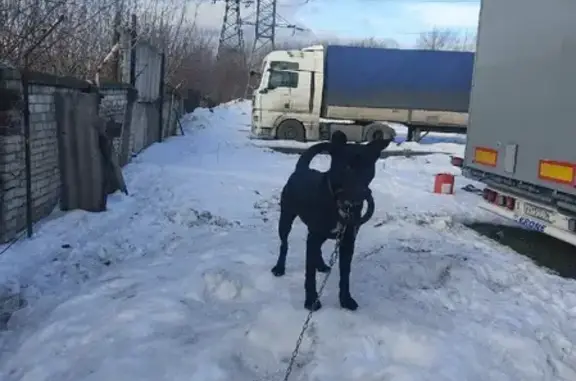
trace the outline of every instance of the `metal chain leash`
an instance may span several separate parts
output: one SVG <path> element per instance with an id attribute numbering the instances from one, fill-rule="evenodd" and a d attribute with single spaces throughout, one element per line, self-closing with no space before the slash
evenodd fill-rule
<path id="1" fill-rule="evenodd" d="M 305 334 L 309 326 L 312 316 L 315 311 L 311 310 L 308 314 L 304 322 L 298 338 L 296 344 L 295 348 L 292 353 L 283 381 L 288 381 L 291 374 L 296 359 L 299 353 L 300 348 Z M 333 267 L 336 263 L 338 257 L 340 244 L 345 231 L 345 226 L 341 225 L 337 233 L 336 239 L 335 246 L 330 258 L 329 264 L 330 270 L 326 274 L 319 289 L 317 297 L 315 303 L 319 301 L 321 297 L 330 275 L 332 271 Z"/>

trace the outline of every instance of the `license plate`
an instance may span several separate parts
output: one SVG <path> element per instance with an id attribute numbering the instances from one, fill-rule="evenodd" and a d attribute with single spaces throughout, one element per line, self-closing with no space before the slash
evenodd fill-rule
<path id="1" fill-rule="evenodd" d="M 551 218 L 552 212 L 548 210 L 532 204 L 526 203 L 525 202 L 524 208 L 524 212 L 528 215 L 535 218 L 551 223 Z"/>

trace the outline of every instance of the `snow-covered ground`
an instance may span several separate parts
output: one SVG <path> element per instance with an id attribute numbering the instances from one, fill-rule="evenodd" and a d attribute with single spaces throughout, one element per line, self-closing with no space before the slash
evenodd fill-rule
<path id="1" fill-rule="evenodd" d="M 15 313 L 6 330 L 1 333 L 0 381 L 240 381 L 281 380 L 307 311 L 303 309 L 303 272 L 305 228 L 297 222 L 291 236 L 286 277 L 276 278 L 269 272 L 277 256 L 278 193 L 298 158 L 254 146 L 245 133 L 249 112 L 246 102 L 216 107 L 214 115 L 202 109 L 186 119 L 186 135 L 152 146 L 125 169 L 130 196 L 113 195 L 108 213 L 73 212 L 43 223 L 33 239 L 20 242 L 0 257 L 1 302 L 18 304 L 17 298 L 5 299 L 6 294 L 24 299 L 28 306 Z M 352 291 L 361 307 L 356 313 L 339 309 L 337 298 L 337 271 L 330 279 L 322 300 L 324 308 L 315 314 L 303 342 L 291 380 L 340 381 L 463 381 L 576 381 L 576 283 L 548 273 L 520 255 L 463 227 L 462 221 L 494 218 L 476 210 L 477 196 L 459 190 L 455 196 L 432 195 L 433 174 L 446 171 L 459 175 L 459 170 L 450 166 L 447 154 L 408 158 L 394 157 L 379 162 L 373 187 L 377 208 L 374 219 L 360 230 L 352 274 Z M 329 159 L 320 157 L 315 165 L 325 169 Z M 327 258 L 334 244 L 328 242 L 323 250 Z M 470 183 L 458 175 L 457 187 Z"/>

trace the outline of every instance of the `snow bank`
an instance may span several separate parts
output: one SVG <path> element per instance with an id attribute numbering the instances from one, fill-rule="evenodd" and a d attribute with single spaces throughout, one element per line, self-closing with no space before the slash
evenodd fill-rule
<path id="1" fill-rule="evenodd" d="M 276 231 L 278 193 L 298 158 L 255 147 L 245 136 L 250 111 L 246 102 L 217 107 L 214 114 L 201 109 L 186 118 L 186 135 L 151 147 L 125 169 L 131 196 L 114 195 L 109 212 L 102 214 L 75 212 L 43 224 L 34 239 L 22 242 L 0 259 L 0 279 L 11 279 L 30 304 L 15 314 L 1 337 L 0 380 L 7 381 L 191 380 L 196 381 L 226 381 L 281 380 L 306 313 L 303 307 L 303 272 L 306 230 L 297 222 L 291 234 L 286 277 L 276 278 L 269 273 L 279 249 Z M 377 209 L 373 220 L 360 230 L 352 272 L 352 291 L 361 308 L 353 314 L 338 307 L 338 272 L 331 276 L 323 300 L 324 308 L 315 314 L 300 351 L 291 380 L 342 381 L 418 380 L 527 381 L 576 380 L 576 283 L 545 272 L 525 258 L 461 226 L 461 220 L 493 218 L 473 208 L 478 198 L 466 192 L 444 197 L 430 193 L 435 172 L 455 172 L 458 186 L 468 183 L 450 163 L 446 154 L 409 158 L 395 157 L 379 161 L 373 186 Z M 326 168 L 328 159 L 319 157 L 314 165 Z M 327 257 L 334 243 L 326 243 L 323 254 Z"/>

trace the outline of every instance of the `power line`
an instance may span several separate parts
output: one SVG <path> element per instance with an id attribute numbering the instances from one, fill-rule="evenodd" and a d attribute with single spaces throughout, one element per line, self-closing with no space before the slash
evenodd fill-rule
<path id="1" fill-rule="evenodd" d="M 235 52 L 234 56 L 239 57 L 239 53 L 244 57 L 245 50 L 243 31 L 244 26 L 254 26 L 254 38 L 248 64 L 250 70 L 258 63 L 258 59 L 264 53 L 275 49 L 276 31 L 277 28 L 283 28 L 292 29 L 294 33 L 297 31 L 303 31 L 308 30 L 288 22 L 280 16 L 277 12 L 278 5 L 276 0 L 225 0 L 225 8 L 218 48 L 217 61 L 221 61 L 225 55 L 229 57 L 229 52 Z M 241 12 L 241 3 L 246 7 L 256 6 L 255 13 L 248 17 L 242 17 Z M 252 85 L 250 78 L 248 78 L 245 94 L 247 93 Z M 213 4 L 220 0 L 212 0 Z"/>
<path id="2" fill-rule="evenodd" d="M 218 49 L 219 55 L 226 50 L 239 51 L 243 51 L 245 46 L 243 31 L 243 26 L 250 26 L 254 27 L 254 38 L 251 50 L 253 55 L 268 50 L 273 50 L 275 46 L 276 32 L 278 28 L 290 29 L 294 31 L 305 31 L 309 30 L 295 24 L 288 22 L 277 13 L 278 5 L 277 0 L 212 0 L 213 5 L 219 1 L 225 1 L 225 10 L 221 30 Z M 244 8 L 255 7 L 255 11 L 247 17 L 241 14 L 241 4 Z"/>
<path id="3" fill-rule="evenodd" d="M 277 0 L 225 0 L 225 9 L 218 49 L 218 58 L 226 51 L 244 52 L 245 46 L 243 31 L 243 26 L 254 26 L 254 38 L 251 50 L 251 58 L 257 58 L 264 52 L 274 50 L 276 42 L 276 32 L 278 28 L 292 29 L 294 33 L 298 31 L 312 31 L 289 22 L 284 19 L 277 13 L 278 7 Z M 420 0 L 412 3 L 425 4 L 478 4 L 479 0 Z M 245 18 L 241 13 L 241 3 L 245 8 L 255 6 L 255 12 Z M 388 0 L 363 0 L 368 3 L 378 1 L 378 3 L 408 3 L 412 1 Z M 419 35 L 425 31 L 399 31 L 391 34 L 398 35 Z M 299 3 L 291 6 L 302 6 L 313 3 L 317 0 L 303 0 Z M 316 32 L 335 32 L 315 29 Z M 452 29 L 474 29 L 461 27 Z M 223 0 L 211 0 L 215 3 Z"/>
<path id="4" fill-rule="evenodd" d="M 276 41 L 276 32 L 278 28 L 287 29 L 291 29 L 294 33 L 298 31 L 307 31 L 309 30 L 289 22 L 285 19 L 277 12 L 278 8 L 277 0 L 247 0 L 252 6 L 255 2 L 256 8 L 256 12 L 249 16 L 243 18 L 243 25 L 254 26 L 254 40 L 251 51 L 251 56 L 256 56 L 265 51 L 274 50 Z"/>
<path id="5" fill-rule="evenodd" d="M 419 4 L 424 3 L 429 4 L 433 3 L 452 4 L 480 4 L 480 0 L 418 0 L 414 1 L 392 0 L 364 0 L 364 2 L 369 3 L 371 2 L 380 4 L 383 3 L 413 4 Z M 314 3 L 317 0 L 302 0 L 299 2 L 294 4 L 290 4 L 290 6 L 296 7 Z"/>

